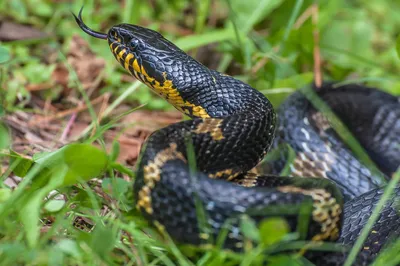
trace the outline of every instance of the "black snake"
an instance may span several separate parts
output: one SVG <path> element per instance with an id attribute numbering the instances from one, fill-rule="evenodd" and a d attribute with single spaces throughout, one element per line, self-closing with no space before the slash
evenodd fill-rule
<path id="1" fill-rule="evenodd" d="M 313 241 L 334 241 L 352 245 L 369 216 L 381 193 L 378 180 L 351 154 L 346 146 L 338 141 L 321 114 L 299 93 L 292 95 L 280 109 L 278 130 L 274 108 L 265 96 L 247 84 L 232 77 L 207 68 L 189 56 L 156 31 L 130 24 L 120 24 L 112 27 L 107 34 L 93 31 L 83 23 L 80 12 L 76 20 L 81 29 L 92 36 L 107 40 L 112 53 L 126 70 L 192 119 L 171 125 L 154 132 L 147 140 L 142 150 L 134 187 L 137 208 L 162 231 L 166 231 L 178 241 L 197 245 L 214 243 L 223 227 L 228 233 L 223 247 L 242 251 L 244 239 L 240 229 L 240 217 L 247 214 L 257 223 L 269 217 L 281 217 L 286 219 L 291 231 L 297 231 L 302 218 L 309 218 L 308 231 L 302 236 Z M 355 85 L 344 86 L 334 89 L 327 85 L 321 89 L 319 94 L 345 122 L 366 148 L 371 157 L 376 159 L 378 166 L 388 175 L 394 172 L 400 161 L 399 142 L 400 127 L 399 123 L 400 107 L 398 98 L 376 90 Z M 285 142 L 290 144 L 296 152 L 295 162 L 291 164 L 293 176 L 315 176 L 321 178 L 286 177 L 271 174 L 258 176 L 250 172 L 266 154 L 272 145 L 276 133 L 275 143 Z M 397 236 L 399 231 L 399 217 L 393 205 L 395 200 L 391 198 L 381 215 L 371 234 L 356 262 L 364 264 L 372 260 L 390 236 Z M 347 253 L 325 253 L 312 252 L 305 255 L 319 265 L 343 263 Z M 278 160 L 272 169 L 277 172 L 282 164 Z M 347 202 L 343 205 L 342 193 Z"/>

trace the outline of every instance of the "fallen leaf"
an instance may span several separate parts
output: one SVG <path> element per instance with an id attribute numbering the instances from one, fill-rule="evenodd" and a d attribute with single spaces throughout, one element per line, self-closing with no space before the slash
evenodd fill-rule
<path id="1" fill-rule="evenodd" d="M 18 24 L 13 22 L 5 21 L 0 21 L 0 41 L 13 41 L 18 40 L 35 39 L 39 39 L 44 38 L 49 36 L 45 33 L 32 27 L 33 26 Z"/>

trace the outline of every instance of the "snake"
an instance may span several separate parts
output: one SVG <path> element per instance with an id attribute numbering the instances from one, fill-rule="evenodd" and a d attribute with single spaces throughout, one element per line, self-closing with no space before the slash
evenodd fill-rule
<path id="1" fill-rule="evenodd" d="M 178 110 L 190 118 L 155 131 L 147 139 L 143 145 L 138 162 L 133 186 L 134 204 L 143 216 L 162 232 L 169 235 L 178 242 L 197 246 L 212 245 L 222 239 L 224 249 L 240 252 L 253 243 L 241 230 L 243 219 L 248 218 L 258 225 L 267 219 L 279 218 L 286 223 L 290 231 L 299 233 L 300 238 L 314 242 L 328 241 L 350 246 L 354 243 L 371 214 L 371 209 L 376 205 L 384 190 L 383 183 L 353 155 L 347 146 L 341 143 L 324 118 L 300 92 L 292 94 L 276 113 L 272 104 L 262 93 L 248 84 L 233 77 L 208 68 L 190 56 L 158 32 L 138 25 L 120 24 L 111 27 L 107 34 L 91 30 L 82 20 L 82 8 L 75 20 L 83 31 L 93 37 L 106 40 L 113 55 L 125 70 L 171 104 Z M 349 125 L 356 120 L 348 129 L 357 136 L 361 136 L 361 143 L 369 147 L 367 151 L 371 158 L 378 158 L 378 165 L 388 178 L 399 164 L 399 148 L 392 145 L 399 142 L 399 130 L 400 104 L 396 97 L 378 90 L 357 85 L 344 85 L 333 89 L 333 83 L 321 87 L 318 94 Z M 365 265 L 373 260 L 390 239 L 399 235 L 400 219 L 395 206 L 396 199 L 392 197 L 386 204 L 356 261 L 360 265 Z M 292 146 L 297 158 L 291 165 L 292 175 L 282 176 L 276 173 L 258 174 L 254 169 L 270 151 L 271 147 L 284 142 Z M 347 258 L 347 252 L 308 252 L 305 256 L 318 265 L 341 265 Z M 271 167 L 275 172 L 283 165 L 281 158 Z M 400 197 L 400 190 L 396 188 L 394 194 Z"/>

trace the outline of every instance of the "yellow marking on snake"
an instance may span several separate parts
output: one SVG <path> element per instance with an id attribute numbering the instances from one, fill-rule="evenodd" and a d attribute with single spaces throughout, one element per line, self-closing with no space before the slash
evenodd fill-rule
<path id="1" fill-rule="evenodd" d="M 118 53 L 117 58 L 117 59 L 120 63 L 124 62 L 125 64 L 126 60 L 124 58 L 124 57 L 126 50 L 127 49 L 123 49 Z"/>
<path id="2" fill-rule="evenodd" d="M 196 129 L 191 132 L 193 132 L 199 134 L 209 133 L 211 135 L 212 139 L 217 141 L 220 140 L 224 139 L 224 137 L 221 129 L 221 125 L 223 121 L 222 119 L 211 118 L 209 119 L 205 119 L 200 123 L 198 124 Z"/>
<path id="3" fill-rule="evenodd" d="M 122 59 L 124 54 L 125 54 L 126 50 L 127 49 L 124 49 L 120 51 L 118 55 L 119 58 Z"/>
<path id="4" fill-rule="evenodd" d="M 232 174 L 233 172 L 233 170 L 231 169 L 227 169 L 212 173 L 214 174 L 209 174 L 209 177 L 213 179 L 219 179 L 225 176 L 229 177 L 228 178 L 227 180 L 231 180 L 239 174 L 240 173 L 236 173 Z"/>
<path id="5" fill-rule="evenodd" d="M 185 162 L 186 160 L 182 153 L 178 152 L 176 143 L 171 143 L 169 147 L 157 153 L 153 160 L 148 162 L 148 164 L 144 166 L 144 184 L 138 194 L 138 199 L 137 208 L 143 208 L 146 213 L 150 214 L 154 213 L 153 212 L 151 195 L 151 191 L 154 187 L 157 182 L 160 181 L 161 175 L 161 169 L 164 164 L 168 161 L 174 159 L 179 159 Z"/>
<path id="6" fill-rule="evenodd" d="M 111 51 L 116 55 L 117 54 L 117 50 L 119 47 L 119 45 L 118 45 L 114 48 L 115 49 Z"/>
<path id="7" fill-rule="evenodd" d="M 130 52 L 125 59 L 124 66 L 124 68 L 128 71 L 130 71 L 129 67 L 129 63 L 130 61 L 133 57 L 133 56 Z"/>
<path id="8" fill-rule="evenodd" d="M 144 77 L 144 83 L 159 95 L 165 99 L 180 111 L 186 114 L 191 114 L 196 117 L 204 118 L 208 118 L 210 117 L 204 108 L 200 106 L 198 106 L 183 99 L 179 92 L 174 86 L 172 81 L 168 79 L 166 72 L 163 73 L 164 81 L 162 82 L 157 81 L 155 78 L 149 76 L 149 75 L 142 65 L 141 67 L 138 61 L 136 58 L 132 63 L 133 73 L 127 68 L 131 74 L 137 78 L 141 73 Z M 129 62 L 132 57 L 127 56 L 124 63 L 125 67 L 129 66 Z M 112 51 L 116 54 L 116 48 Z"/>
<path id="9" fill-rule="evenodd" d="M 256 186 L 257 182 L 257 174 L 251 173 L 247 173 L 246 175 L 240 178 L 233 180 L 233 182 L 241 186 L 246 187 L 252 187 Z"/>
<path id="10" fill-rule="evenodd" d="M 305 195 L 311 196 L 313 200 L 313 208 L 312 217 L 314 221 L 318 223 L 321 227 L 321 233 L 318 234 L 312 237 L 312 241 L 319 241 L 328 239 L 335 240 L 339 237 L 339 233 L 340 215 L 342 212 L 340 205 L 332 195 L 324 189 L 305 189 L 297 187 L 291 186 L 283 186 L 276 188 L 280 191 L 284 193 L 297 193 Z"/>
<path id="11" fill-rule="evenodd" d="M 134 71 L 137 71 L 135 72 L 140 73 L 140 67 L 138 63 L 138 61 L 136 58 L 133 62 L 133 66 L 132 64 Z"/>

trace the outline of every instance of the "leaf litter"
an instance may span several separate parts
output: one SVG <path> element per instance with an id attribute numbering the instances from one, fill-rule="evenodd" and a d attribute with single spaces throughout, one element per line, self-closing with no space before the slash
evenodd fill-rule
<path id="1" fill-rule="evenodd" d="M 30 113 L 18 110 L 4 115 L 3 120 L 11 130 L 12 142 L 12 150 L 31 160 L 34 154 L 55 151 L 67 144 L 78 141 L 83 132 L 91 125 L 92 120 L 87 107 L 75 87 L 68 69 L 63 63 L 57 62 L 51 74 L 51 79 L 43 83 L 26 83 L 25 88 L 29 95 L 29 101 L 25 102 L 23 107 L 31 109 Z M 119 152 L 116 162 L 131 168 L 135 165 L 141 146 L 145 140 L 154 130 L 182 120 L 182 116 L 178 111 L 156 112 L 158 111 L 137 110 L 122 117 L 118 124 L 104 132 L 102 137 L 107 151 L 109 153 L 115 140 L 119 143 Z M 70 41 L 69 50 L 66 56 L 67 62 L 71 65 L 88 96 L 98 117 L 105 108 L 113 100 L 108 93 L 100 93 L 105 81 L 100 77 L 105 67 L 105 61 L 93 53 L 85 40 L 75 34 Z M 101 210 L 101 215 L 110 215 L 112 205 L 114 200 L 105 193 L 101 187 L 101 180 L 96 178 L 88 182 L 93 191 L 103 199 Z M 73 221 L 73 225 L 77 228 L 87 232 L 92 231 L 96 224 L 92 219 L 77 214 Z M 134 103 L 123 103 L 115 108 L 108 117 L 112 119 L 138 106 Z M 42 221 L 41 233 L 47 232 L 54 220 L 54 216 L 50 215 Z M 5 182 L 14 189 L 22 179 L 15 175 L 10 175 Z M 59 97 L 55 98 L 44 97 L 44 93 L 55 88 L 61 89 Z M 127 181 L 131 181 L 128 175 L 118 173 L 115 177 L 120 177 Z M 67 200 L 60 193 L 56 200 Z M 95 142 L 94 145 L 100 147 L 99 143 Z M 7 164 L 2 168 L 7 170 Z"/>

